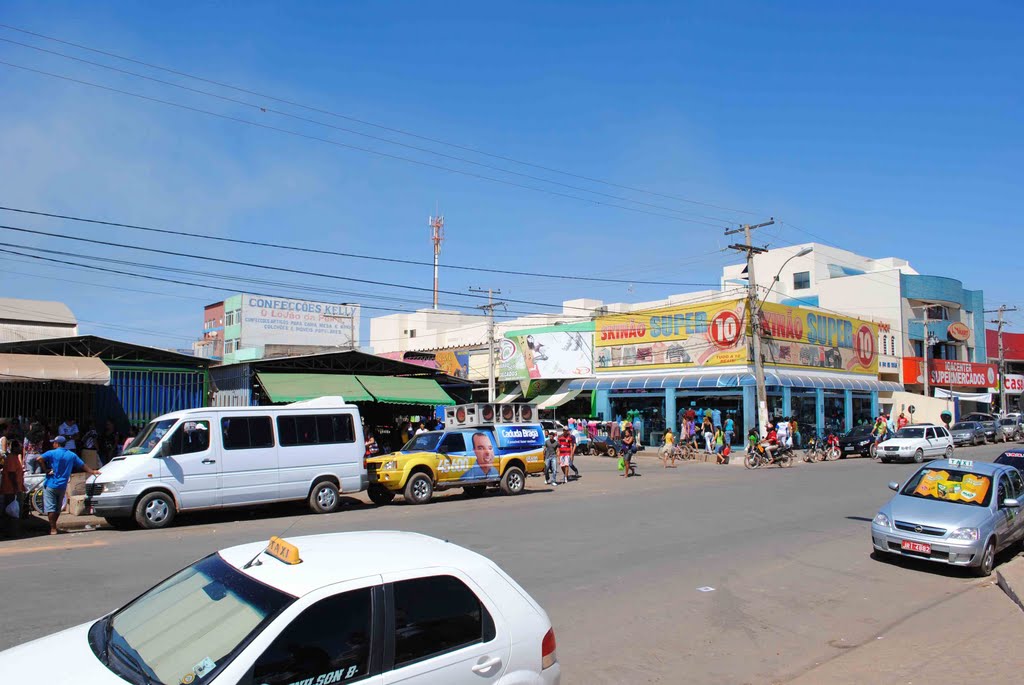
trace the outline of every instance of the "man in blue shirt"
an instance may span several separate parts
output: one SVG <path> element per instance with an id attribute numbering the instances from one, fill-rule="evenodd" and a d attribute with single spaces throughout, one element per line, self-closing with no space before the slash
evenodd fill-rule
<path id="1" fill-rule="evenodd" d="M 734 420 L 730 417 L 725 420 L 724 434 L 725 433 L 724 439 L 726 445 L 731 445 L 733 440 L 735 428 Z"/>
<path id="2" fill-rule="evenodd" d="M 722 414 L 720 410 L 716 408 L 712 410 L 712 419 L 713 427 L 718 428 L 722 428 Z"/>
<path id="3" fill-rule="evenodd" d="M 37 457 L 47 467 L 46 478 L 44 484 L 44 509 L 50 523 L 50 535 L 58 534 L 57 523 L 63 503 L 70 477 L 75 468 L 79 468 L 91 475 L 99 475 L 100 471 L 90 468 L 73 452 L 65 448 L 66 440 L 64 436 L 57 436 L 53 442 L 53 449 Z"/>

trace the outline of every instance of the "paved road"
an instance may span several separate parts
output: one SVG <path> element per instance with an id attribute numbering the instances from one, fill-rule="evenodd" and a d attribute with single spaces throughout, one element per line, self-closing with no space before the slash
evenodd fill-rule
<path id="1" fill-rule="evenodd" d="M 340 530 L 405 529 L 444 537 L 490 556 L 510 572 L 546 607 L 555 625 L 566 683 L 782 683 L 877 637 L 911 617 L 980 584 L 961 571 L 917 563 L 890 564 L 871 561 L 868 522 L 890 495 L 886 482 L 905 479 L 914 465 L 883 465 L 863 458 L 751 472 L 735 465 L 687 464 L 666 471 L 646 456 L 641 461 L 642 478 L 618 478 L 613 459 L 580 458 L 584 479 L 552 491 L 535 478 L 524 496 L 466 500 L 454 493 L 423 507 L 395 504 L 377 509 L 354 500 L 344 511 L 328 516 L 304 515 L 293 509 L 273 509 L 237 522 L 238 513 L 192 518 L 167 531 L 101 531 L 0 543 L 0 576 L 4 581 L 2 648 L 87 620 L 124 602 L 179 567 L 219 547 L 268 537 L 287 529 L 290 536 Z M 960 457 L 991 458 L 1003 449 L 992 446 L 958 450 Z"/>

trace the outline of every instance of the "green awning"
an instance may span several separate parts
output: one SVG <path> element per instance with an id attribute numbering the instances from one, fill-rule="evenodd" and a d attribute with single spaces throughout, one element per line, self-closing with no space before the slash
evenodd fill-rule
<path id="1" fill-rule="evenodd" d="M 366 376 L 360 375 L 355 377 L 376 400 L 380 402 L 399 404 L 446 405 L 456 405 L 455 401 L 447 395 L 434 379 L 409 378 L 385 376 Z"/>
<path id="2" fill-rule="evenodd" d="M 278 373 L 258 372 L 256 376 L 270 400 L 275 403 L 288 403 L 312 399 L 325 396 L 341 396 L 348 402 L 375 401 L 373 397 L 354 375 L 311 373 Z"/>

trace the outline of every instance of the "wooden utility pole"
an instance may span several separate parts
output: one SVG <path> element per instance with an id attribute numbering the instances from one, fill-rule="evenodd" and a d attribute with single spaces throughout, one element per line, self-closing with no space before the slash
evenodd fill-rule
<path id="1" fill-rule="evenodd" d="M 488 402 L 493 402 L 495 399 L 495 336 L 494 309 L 499 306 L 505 307 L 505 303 L 493 301 L 493 296 L 502 294 L 500 290 L 488 288 L 489 289 L 470 288 L 470 292 L 474 292 L 481 293 L 486 292 L 488 295 L 488 304 L 477 307 L 487 312 L 488 316 Z"/>
<path id="2" fill-rule="evenodd" d="M 997 310 L 984 310 L 988 313 L 994 312 L 998 314 L 997 319 L 988 322 L 997 324 L 998 356 L 999 381 L 1000 385 L 999 393 L 1000 401 L 1000 412 L 1004 414 L 1007 413 L 1006 400 L 1006 386 L 1005 359 L 1003 339 L 1003 328 L 1005 324 L 1004 317 L 1005 312 L 1012 311 L 1017 311 L 1017 307 L 1008 307 L 1005 305 L 1001 305 Z"/>
<path id="3" fill-rule="evenodd" d="M 726 230 L 725 235 L 730 235 L 742 232 L 745 234 L 745 244 L 736 244 L 728 246 L 732 249 L 746 253 L 748 282 L 747 305 L 747 314 L 750 324 L 752 352 L 751 356 L 757 389 L 757 402 L 756 415 L 759 434 L 764 435 L 765 426 L 769 419 L 768 413 L 760 334 L 760 308 L 758 304 L 757 289 L 754 267 L 754 255 L 768 252 L 765 248 L 753 247 L 751 239 L 751 231 L 758 228 L 774 225 L 774 219 L 768 221 L 755 225 L 746 224 L 737 229 Z"/>

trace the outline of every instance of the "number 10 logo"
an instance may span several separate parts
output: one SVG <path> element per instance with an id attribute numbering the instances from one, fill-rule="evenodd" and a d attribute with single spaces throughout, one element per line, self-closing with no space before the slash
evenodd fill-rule
<path id="1" fill-rule="evenodd" d="M 717 314 L 711 322 L 709 330 L 711 338 L 715 345 L 719 347 L 726 348 L 734 346 L 738 340 L 740 336 L 741 329 L 739 317 L 732 311 L 724 311 Z"/>
<path id="2" fill-rule="evenodd" d="M 867 367 L 871 365 L 875 357 L 875 335 L 869 326 L 863 325 L 859 329 L 855 337 L 854 348 L 854 352 L 859 363 L 863 366 Z"/>

